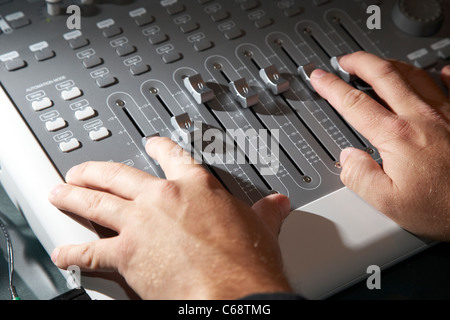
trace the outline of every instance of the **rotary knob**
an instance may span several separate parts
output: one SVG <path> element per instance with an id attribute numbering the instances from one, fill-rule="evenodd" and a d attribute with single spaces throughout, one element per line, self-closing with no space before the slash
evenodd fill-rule
<path id="1" fill-rule="evenodd" d="M 431 36 L 440 30 L 444 19 L 444 11 L 442 3 L 440 0 L 429 0 L 425 1 L 421 0 L 398 0 L 394 6 L 393 15 L 393 19 L 396 26 L 401 30 L 406 33 L 414 36 L 423 37 Z"/>

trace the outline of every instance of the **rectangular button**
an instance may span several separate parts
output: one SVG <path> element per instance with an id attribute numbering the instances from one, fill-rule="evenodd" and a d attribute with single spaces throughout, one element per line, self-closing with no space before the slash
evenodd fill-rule
<path id="1" fill-rule="evenodd" d="M 194 49 L 199 52 L 201 52 L 209 49 L 213 47 L 213 43 L 212 42 L 205 39 L 199 41 L 194 44 Z"/>
<path id="2" fill-rule="evenodd" d="M 69 141 L 60 143 L 59 147 L 62 152 L 66 153 L 71 152 L 81 147 L 81 145 L 79 141 L 77 139 L 73 138 Z"/>
<path id="3" fill-rule="evenodd" d="M 136 48 L 134 46 L 127 44 L 124 45 L 116 48 L 116 52 L 118 56 L 122 57 L 130 54 L 136 52 Z"/>
<path id="4" fill-rule="evenodd" d="M 53 102 L 47 97 L 37 101 L 33 101 L 32 103 L 32 107 L 34 111 L 40 111 L 49 108 L 53 106 Z"/>
<path id="5" fill-rule="evenodd" d="M 75 50 L 86 46 L 89 45 L 89 40 L 85 39 L 87 38 L 78 37 L 78 38 L 70 40 L 69 43 L 70 47 Z"/>
<path id="6" fill-rule="evenodd" d="M 96 114 L 95 110 L 91 107 L 86 107 L 81 110 L 76 111 L 75 114 L 76 119 L 80 121 L 84 121 L 89 119 L 95 116 Z"/>
<path id="7" fill-rule="evenodd" d="M 85 68 L 89 69 L 100 65 L 103 63 L 103 60 L 99 57 L 95 55 L 83 60 L 83 64 Z"/>
<path id="8" fill-rule="evenodd" d="M 105 76 L 107 77 L 103 77 L 96 80 L 97 85 L 101 88 L 105 88 L 113 85 L 117 83 L 117 79 L 115 77 L 111 76 Z"/>
<path id="9" fill-rule="evenodd" d="M 226 39 L 231 40 L 237 39 L 243 35 L 243 31 L 240 29 L 237 28 L 233 28 L 225 32 L 225 35 Z"/>
<path id="10" fill-rule="evenodd" d="M 64 100 L 67 101 L 72 100 L 76 98 L 81 96 L 82 94 L 81 90 L 77 87 L 73 87 L 73 88 L 66 90 L 62 91 L 61 95 Z"/>
<path id="11" fill-rule="evenodd" d="M 36 60 L 40 62 L 53 58 L 55 56 L 55 52 L 49 49 L 43 49 L 43 50 L 35 52 L 34 55 Z"/>
<path id="12" fill-rule="evenodd" d="M 163 62 L 167 64 L 175 62 L 181 59 L 182 59 L 182 55 L 179 53 L 174 52 L 176 53 L 171 52 L 171 53 L 164 54 L 162 57 Z"/>
<path id="13" fill-rule="evenodd" d="M 138 64 L 130 67 L 130 71 L 133 76 L 137 76 L 145 73 L 149 71 L 150 69 L 150 67 L 148 65 L 144 64 Z"/>
<path id="14" fill-rule="evenodd" d="M 148 37 L 148 40 L 152 45 L 159 44 L 167 40 L 168 38 L 169 37 L 165 34 L 161 32 L 159 32 L 154 34 L 153 34 Z"/>
<path id="15" fill-rule="evenodd" d="M 59 130 L 67 126 L 67 124 L 65 120 L 62 118 L 60 117 L 56 119 L 55 120 L 46 122 L 46 129 L 50 132 L 58 131 Z"/>
<path id="16" fill-rule="evenodd" d="M 10 72 L 18 70 L 23 68 L 27 65 L 25 61 L 21 59 L 17 58 L 6 62 L 4 63 L 6 70 Z"/>
<path id="17" fill-rule="evenodd" d="M 145 13 L 135 18 L 135 22 L 137 26 L 144 26 L 149 24 L 153 22 L 154 21 L 154 17 L 147 13 Z"/>
<path id="18" fill-rule="evenodd" d="M 116 26 L 110 26 L 112 27 L 104 28 L 102 32 L 104 37 L 107 38 L 111 38 L 118 35 L 122 34 L 122 32 L 123 32 L 121 28 Z"/>
<path id="19" fill-rule="evenodd" d="M 93 141 L 99 141 L 104 139 L 110 136 L 110 132 L 105 127 L 101 127 L 100 129 L 93 131 L 92 130 L 89 134 L 90 139 Z"/>

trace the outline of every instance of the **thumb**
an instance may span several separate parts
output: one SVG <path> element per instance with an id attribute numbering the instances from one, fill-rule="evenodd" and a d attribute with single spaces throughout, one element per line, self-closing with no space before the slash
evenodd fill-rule
<path id="1" fill-rule="evenodd" d="M 382 167 L 367 153 L 361 150 L 354 148 L 349 148 L 342 151 L 340 158 L 342 168 L 341 179 L 344 184 L 368 202 L 380 210 L 387 196 L 391 196 L 391 190 L 392 182 L 389 176 L 384 171 Z"/>
<path id="2" fill-rule="evenodd" d="M 255 203 L 252 208 L 269 229 L 277 238 L 284 220 L 289 214 L 291 210 L 289 197 L 279 194 L 274 194 L 276 195 L 271 195 L 264 198 Z"/>
<path id="3" fill-rule="evenodd" d="M 442 70 L 441 75 L 442 80 L 446 86 L 449 91 L 450 91 L 450 65 L 449 66 L 445 66 Z M 450 92 L 449 93 L 449 99 L 450 97 Z"/>

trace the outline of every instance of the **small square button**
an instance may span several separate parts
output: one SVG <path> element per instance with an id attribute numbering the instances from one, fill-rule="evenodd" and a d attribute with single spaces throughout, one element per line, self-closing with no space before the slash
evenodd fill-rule
<path id="1" fill-rule="evenodd" d="M 38 51 L 34 53 L 34 56 L 37 61 L 41 62 L 52 58 L 55 57 L 55 52 L 49 49 L 45 49 Z"/>
<path id="2" fill-rule="evenodd" d="M 101 78 L 100 78 L 96 80 L 96 84 L 101 88 L 106 88 L 111 86 L 117 83 L 118 82 L 116 78 L 112 76 L 106 76 Z"/>
<path id="3" fill-rule="evenodd" d="M 135 52 L 136 52 L 136 47 L 133 46 L 128 44 L 124 44 L 124 45 L 117 48 L 116 47 L 116 52 L 118 56 L 123 57 Z"/>

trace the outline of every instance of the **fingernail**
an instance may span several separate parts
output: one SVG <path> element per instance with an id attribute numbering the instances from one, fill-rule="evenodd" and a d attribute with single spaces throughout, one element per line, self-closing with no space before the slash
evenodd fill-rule
<path id="1" fill-rule="evenodd" d="M 57 260 L 60 252 L 60 250 L 61 249 L 57 248 L 56 249 L 55 248 L 51 254 L 51 258 L 52 262 L 56 265 Z"/>
<path id="2" fill-rule="evenodd" d="M 66 181 L 72 177 L 76 172 L 78 170 L 79 166 L 78 165 L 73 167 L 67 172 L 66 177 Z"/>
<path id="3" fill-rule="evenodd" d="M 348 157 L 354 150 L 354 148 L 347 148 L 343 150 L 340 155 L 340 162 L 342 167 L 343 167 Z"/>
<path id="4" fill-rule="evenodd" d="M 145 147 L 151 143 L 155 140 L 161 136 L 158 134 L 156 134 L 151 136 L 145 137 L 143 138 L 142 142 L 144 146 Z"/>
<path id="5" fill-rule="evenodd" d="M 49 197 L 51 198 L 49 199 L 52 199 L 62 190 L 64 186 L 63 184 L 60 184 L 56 186 L 51 190 Z"/>
<path id="6" fill-rule="evenodd" d="M 281 197 L 279 197 L 278 201 L 278 205 L 281 211 L 286 214 L 289 214 L 291 210 L 291 204 L 289 198 L 285 196 Z"/>
<path id="7" fill-rule="evenodd" d="M 311 78 L 319 79 L 328 74 L 327 72 L 321 69 L 316 69 L 316 71 L 315 69 L 311 75 Z"/>

